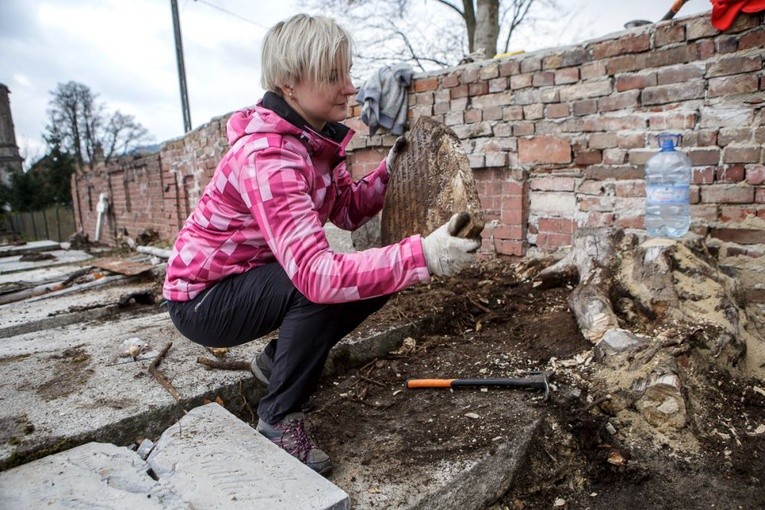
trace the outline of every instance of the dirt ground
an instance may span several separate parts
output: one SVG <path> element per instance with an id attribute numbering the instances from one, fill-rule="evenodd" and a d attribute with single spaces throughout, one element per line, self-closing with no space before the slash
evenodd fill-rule
<path id="1" fill-rule="evenodd" d="M 512 433 L 501 411 L 504 399 L 492 395 L 500 389 L 406 390 L 405 381 L 410 378 L 504 377 L 542 370 L 552 370 L 553 391 L 548 401 L 543 401 L 542 392 L 531 390 L 523 395 L 547 413 L 519 479 L 491 510 L 553 508 L 581 509 L 710 508 L 739 509 L 765 509 L 765 394 L 762 382 L 734 378 L 712 364 L 692 366 L 694 385 L 685 389 L 705 408 L 690 409 L 686 435 L 694 436 L 693 447 L 685 449 L 658 432 L 635 431 L 608 412 L 607 398 L 592 381 L 599 367 L 592 357 L 592 344 L 583 338 L 566 302 L 575 282 L 566 282 L 555 288 L 534 287 L 530 277 L 535 269 L 525 265 L 521 274 L 515 262 L 494 260 L 469 270 L 459 278 L 441 279 L 403 291 L 363 325 L 375 330 L 386 324 L 414 321 L 425 314 L 438 314 L 439 332 L 406 341 L 400 350 L 361 367 L 353 367 L 325 378 L 313 401 L 312 420 L 321 445 L 332 457 L 362 456 L 361 463 L 379 463 L 382 475 L 403 465 L 395 458 L 427 465 L 446 458 L 455 460 Z M 354 450 L 354 437 L 379 433 L 378 447 L 360 452 Z M 401 416 L 401 423 L 415 421 L 419 427 L 390 426 L 391 430 L 376 429 L 382 415 L 390 419 L 391 415 Z M 396 434 L 398 441 L 387 440 Z"/>

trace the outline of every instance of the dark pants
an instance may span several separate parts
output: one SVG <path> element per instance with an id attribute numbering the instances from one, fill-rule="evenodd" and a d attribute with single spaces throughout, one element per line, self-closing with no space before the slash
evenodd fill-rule
<path id="1" fill-rule="evenodd" d="M 243 344 L 279 329 L 278 337 L 267 345 L 266 352 L 274 362 L 266 395 L 261 399 L 258 410 L 259 417 L 270 424 L 276 423 L 290 413 L 299 411 L 316 388 L 330 349 L 388 301 L 390 296 L 339 304 L 315 304 L 306 299 L 294 286 L 280 265 L 274 262 L 225 279 L 188 302 L 168 302 L 170 317 L 181 334 L 193 341 L 206 347 L 228 347 Z"/>

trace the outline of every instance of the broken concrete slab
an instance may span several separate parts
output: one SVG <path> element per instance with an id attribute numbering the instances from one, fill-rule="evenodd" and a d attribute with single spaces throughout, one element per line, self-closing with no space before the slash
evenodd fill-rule
<path id="1" fill-rule="evenodd" d="M 191 410 L 176 424 L 165 431 L 146 460 L 158 479 L 158 485 L 163 491 L 178 494 L 185 508 L 240 508 L 270 510 L 330 509 L 339 510 L 350 508 L 349 497 L 345 492 L 303 464 L 217 404 L 212 403 Z"/>
<path id="2" fill-rule="evenodd" d="M 0 508 L 70 508 L 151 509 L 170 508 L 161 501 L 152 497 L 151 490 L 157 483 L 147 474 L 148 464 L 135 453 L 127 448 L 105 443 L 90 443 L 47 457 L 16 468 L 0 473 Z"/>
<path id="3" fill-rule="evenodd" d="M 6 244 L 0 245 L 0 257 L 6 257 L 16 255 L 21 255 L 27 253 L 36 253 L 61 249 L 61 244 L 57 242 L 49 240 L 41 240 L 39 241 L 33 241 L 18 245 Z"/>
<path id="4" fill-rule="evenodd" d="M 46 251 L 46 253 L 52 255 L 53 259 L 34 261 L 25 261 L 21 260 L 22 255 L 14 255 L 12 256 L 6 255 L 0 258 L 0 274 L 6 274 L 19 272 L 44 267 L 52 267 L 60 265 L 66 265 L 78 262 L 83 262 L 93 258 L 93 256 L 82 251 L 71 250 L 71 251 L 57 249 L 50 251 Z"/>
<path id="5" fill-rule="evenodd" d="M 195 408 L 164 432 L 146 460 L 133 450 L 111 444 L 91 442 L 0 473 L 0 508 L 71 508 L 75 507 L 132 509 L 141 508 L 185 509 L 189 508 L 275 510 L 342 510 L 350 508 L 348 494 L 303 464 L 217 404 L 213 403 Z"/>

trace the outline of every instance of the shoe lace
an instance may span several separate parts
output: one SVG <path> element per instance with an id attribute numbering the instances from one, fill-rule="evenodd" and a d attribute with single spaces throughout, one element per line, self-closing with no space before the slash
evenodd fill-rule
<path id="1" fill-rule="evenodd" d="M 284 428 L 281 439 L 281 445 L 283 449 L 300 460 L 305 463 L 307 460 L 309 453 L 313 447 L 313 443 L 310 437 L 305 430 L 304 421 L 301 419 L 296 419 L 288 422 L 287 426 Z"/>

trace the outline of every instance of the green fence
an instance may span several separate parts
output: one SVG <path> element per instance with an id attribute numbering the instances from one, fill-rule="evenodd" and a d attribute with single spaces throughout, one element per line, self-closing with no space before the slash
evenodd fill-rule
<path id="1" fill-rule="evenodd" d="M 72 206 L 61 206 L 57 205 L 41 211 L 29 212 L 12 212 L 2 214 L 2 223 L 0 229 L 6 237 L 11 237 L 15 234 L 25 241 L 50 240 L 58 242 L 67 241 L 72 234 L 76 232 L 74 217 L 74 212 Z"/>

